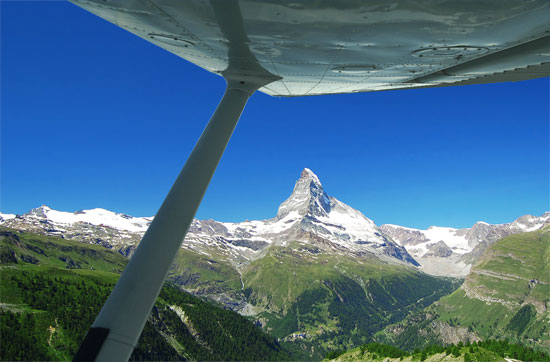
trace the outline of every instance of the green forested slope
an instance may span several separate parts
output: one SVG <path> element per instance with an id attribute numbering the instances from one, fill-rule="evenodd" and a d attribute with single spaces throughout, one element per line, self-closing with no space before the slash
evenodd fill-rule
<path id="1" fill-rule="evenodd" d="M 369 342 L 375 332 L 403 318 L 410 312 L 422 309 L 457 288 L 461 280 L 433 277 L 402 265 L 384 263 L 377 258 L 358 258 L 336 255 L 299 243 L 290 243 L 284 247 L 273 247 L 266 256 L 251 263 L 242 275 L 248 302 L 265 309 L 260 316 L 268 332 L 285 340 L 290 340 L 318 353 L 337 348 L 348 348 Z"/>
<path id="2" fill-rule="evenodd" d="M 113 286 L 127 261 L 120 255 L 104 248 L 53 238 L 4 229 L 0 229 L 0 254 L 1 258 L 0 291 L 0 328 L 0 360 L 67 360 L 71 359 Z M 237 313 L 219 308 L 170 286 L 165 286 L 149 318 L 132 359 L 137 360 L 287 360 L 294 358 L 272 338 Z"/>

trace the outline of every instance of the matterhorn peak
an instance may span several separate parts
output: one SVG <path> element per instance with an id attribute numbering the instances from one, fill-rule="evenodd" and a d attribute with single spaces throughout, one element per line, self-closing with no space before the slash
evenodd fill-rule
<path id="1" fill-rule="evenodd" d="M 292 212 L 297 212 L 299 216 L 304 216 L 308 214 L 312 216 L 327 216 L 331 209 L 330 200 L 328 196 L 323 189 L 322 185 L 317 175 L 307 168 L 304 168 L 301 173 L 299 178 L 296 182 L 293 192 L 287 200 L 281 204 L 278 211 L 277 218 L 283 218 Z"/>
<path id="2" fill-rule="evenodd" d="M 322 188 L 321 182 L 320 181 L 316 174 L 312 172 L 309 168 L 304 168 L 301 173 L 300 178 L 298 182 L 302 180 L 307 182 L 309 181 L 314 183 L 320 187 Z"/>

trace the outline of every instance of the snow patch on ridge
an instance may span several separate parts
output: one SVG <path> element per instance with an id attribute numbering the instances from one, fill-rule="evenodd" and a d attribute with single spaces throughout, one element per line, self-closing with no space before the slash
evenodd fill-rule
<path id="1" fill-rule="evenodd" d="M 385 241 L 374 222 L 366 217 L 360 212 L 334 198 L 331 198 L 331 212 L 326 216 L 317 218 L 325 227 L 336 235 L 341 234 L 348 234 L 351 242 L 368 242 L 372 243 L 383 244 Z"/>
<path id="2" fill-rule="evenodd" d="M 252 234 L 256 234 L 260 235 L 265 234 L 277 234 L 289 229 L 293 225 L 300 220 L 301 216 L 297 211 L 291 211 L 280 219 L 261 220 L 240 222 L 241 223 L 220 223 L 228 229 L 231 234 L 237 233 L 241 229 Z"/>
<path id="3" fill-rule="evenodd" d="M 389 231 L 395 241 L 400 245 L 405 247 L 414 257 L 422 257 L 427 253 L 432 245 L 442 241 L 457 254 L 464 254 L 472 251 L 473 247 L 469 245 L 468 240 L 463 233 L 459 233 L 459 229 L 445 227 L 431 226 L 425 230 L 399 226 L 391 224 L 386 224 L 381 226 L 384 231 Z M 398 237 L 392 232 L 396 233 L 406 231 L 407 236 L 403 237 Z M 407 242 L 414 237 L 414 238 L 421 241 L 412 244 Z"/>
<path id="4" fill-rule="evenodd" d="M 473 248 L 468 245 L 468 241 L 465 236 L 457 235 L 457 229 L 445 227 L 432 226 L 424 231 L 424 235 L 430 240 L 436 243 L 439 241 L 444 241 L 455 253 L 462 254 L 470 252 Z"/>
<path id="5" fill-rule="evenodd" d="M 10 214 L 0 213 L 0 223 L 7 220 L 13 219 L 17 216 L 14 214 Z"/>

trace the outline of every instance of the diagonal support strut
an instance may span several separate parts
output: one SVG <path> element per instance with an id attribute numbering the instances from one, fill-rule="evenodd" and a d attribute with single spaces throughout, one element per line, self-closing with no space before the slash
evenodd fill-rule
<path id="1" fill-rule="evenodd" d="M 173 261 L 183 241 L 196 212 L 248 99 L 258 88 L 272 81 L 243 76 L 239 79 L 227 78 L 227 89 L 215 112 L 211 118 L 179 175 L 105 304 L 90 329 L 73 360 L 78 361 L 127 361 L 136 345 L 140 335 Z"/>

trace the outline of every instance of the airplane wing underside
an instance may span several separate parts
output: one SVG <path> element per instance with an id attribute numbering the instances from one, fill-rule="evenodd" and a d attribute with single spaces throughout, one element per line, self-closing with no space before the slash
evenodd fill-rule
<path id="1" fill-rule="evenodd" d="M 489 0 L 467 1 L 461 0 L 397 1 L 377 0 L 373 1 L 341 0 L 298 1 L 250 0 L 233 1 L 227 0 L 70 0 L 75 4 L 186 60 L 216 74 L 243 76 L 263 76 L 268 74 L 276 80 L 258 89 L 272 96 L 297 96 L 374 91 L 513 81 L 550 76 L 550 2 L 546 0 Z"/>

